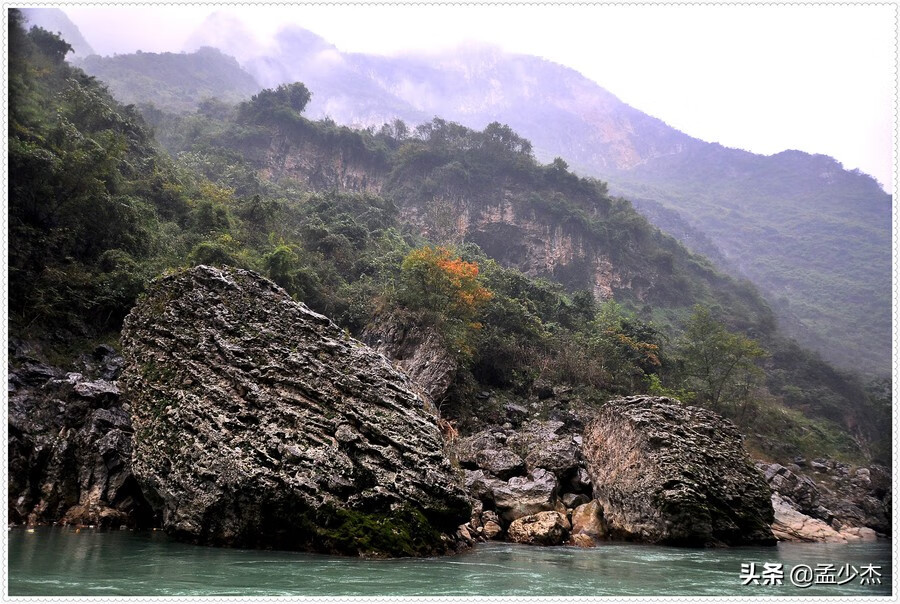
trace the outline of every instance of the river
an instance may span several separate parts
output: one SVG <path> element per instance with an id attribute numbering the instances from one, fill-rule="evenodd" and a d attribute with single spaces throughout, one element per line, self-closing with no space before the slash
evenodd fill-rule
<path id="1" fill-rule="evenodd" d="M 277 595 L 336 596 L 418 595 L 444 596 L 497 595 L 567 596 L 730 595 L 746 596 L 825 595 L 885 596 L 892 594 L 891 542 L 843 545 L 821 544 L 783 544 L 770 548 L 683 549 L 611 542 L 590 550 L 567 547 L 546 548 L 487 542 L 459 556 L 426 559 L 367 560 L 302 553 L 211 548 L 177 543 L 158 531 L 106 531 L 66 528 L 8 529 L 8 587 L 10 596 L 111 596 L 126 595 L 171 596 Z M 793 567 L 809 566 L 812 586 L 802 588 L 804 569 L 792 575 Z M 777 586 L 778 568 L 762 577 L 765 563 L 780 565 L 783 581 Z M 751 575 L 761 576 L 754 585 Z"/>

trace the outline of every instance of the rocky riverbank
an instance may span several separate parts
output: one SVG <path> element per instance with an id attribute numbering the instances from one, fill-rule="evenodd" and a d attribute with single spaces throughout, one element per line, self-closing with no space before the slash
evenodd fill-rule
<path id="1" fill-rule="evenodd" d="M 505 540 L 522 544 L 594 546 L 611 539 L 694 546 L 773 543 L 777 540 L 848 542 L 890 537 L 891 498 L 890 473 L 883 467 L 854 467 L 828 459 L 796 459 L 786 465 L 750 461 L 734 426 L 713 413 L 668 399 L 642 396 L 614 400 L 599 409 L 574 409 L 564 392 L 547 384 L 530 398 L 504 403 L 499 424 L 470 417 L 459 424 L 476 428 L 460 438 L 426 402 L 443 396 L 455 367 L 442 354 L 435 339 L 392 324 L 375 326 L 369 334 L 380 353 L 350 338 L 326 318 L 289 299 L 282 290 L 251 272 L 200 267 L 159 280 L 129 318 L 123 340 L 127 361 L 107 345 L 78 358 L 68 372 L 49 364 L 24 342 L 11 342 L 9 384 L 9 518 L 16 524 L 79 524 L 106 527 L 162 527 L 182 539 L 209 544 L 304 549 L 358 555 L 416 555 L 454 552 L 480 540 Z"/>

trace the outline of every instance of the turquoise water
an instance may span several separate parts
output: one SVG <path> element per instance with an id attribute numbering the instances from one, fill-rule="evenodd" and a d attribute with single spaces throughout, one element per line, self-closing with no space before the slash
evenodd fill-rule
<path id="1" fill-rule="evenodd" d="M 890 596 L 892 585 L 890 542 L 847 545 L 809 544 L 784 544 L 771 548 L 741 548 L 696 550 L 616 543 L 590 549 L 563 547 L 545 548 L 496 543 L 483 544 L 458 556 L 428 559 L 366 560 L 301 553 L 209 548 L 176 543 L 160 532 L 102 531 L 59 528 L 13 529 L 8 531 L 8 587 L 10 596 L 221 595 L 360 595 L 533 595 L 537 596 L 672 595 L 827 595 Z M 859 578 L 843 586 L 818 584 L 802 590 L 790 584 L 789 570 L 800 563 L 815 569 L 817 564 L 880 566 L 881 585 L 862 585 Z M 784 564 L 784 586 L 741 585 L 741 564 L 754 562 L 759 570 L 765 562 Z"/>

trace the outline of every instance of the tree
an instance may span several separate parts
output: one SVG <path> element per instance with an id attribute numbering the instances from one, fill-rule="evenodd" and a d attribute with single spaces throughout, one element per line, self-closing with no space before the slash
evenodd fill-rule
<path id="1" fill-rule="evenodd" d="M 311 99 L 311 93 L 303 83 L 296 82 L 288 84 L 282 84 L 274 89 L 265 89 L 252 97 L 250 101 L 242 103 L 238 109 L 241 120 L 276 124 L 286 122 L 292 123 L 297 121 Z"/>
<path id="2" fill-rule="evenodd" d="M 458 320 L 471 324 L 484 304 L 491 299 L 492 293 L 480 284 L 478 265 L 455 257 L 448 249 L 441 247 L 432 248 L 428 246 L 411 251 L 401 264 L 402 296 L 408 307 L 435 311 L 452 320 Z"/>
<path id="3" fill-rule="evenodd" d="M 697 393 L 699 401 L 718 411 L 736 413 L 748 404 L 750 392 L 761 376 L 762 372 L 755 362 L 767 355 L 756 341 L 741 334 L 729 332 L 724 325 L 714 319 L 709 309 L 698 305 L 689 320 L 682 345 L 681 352 L 687 387 Z"/>
<path id="4" fill-rule="evenodd" d="M 65 59 L 66 54 L 74 50 L 71 45 L 61 38 L 59 34 L 52 33 L 40 27 L 35 26 L 31 28 L 28 34 L 31 39 L 38 48 L 52 61 L 57 64 L 61 64 Z"/>

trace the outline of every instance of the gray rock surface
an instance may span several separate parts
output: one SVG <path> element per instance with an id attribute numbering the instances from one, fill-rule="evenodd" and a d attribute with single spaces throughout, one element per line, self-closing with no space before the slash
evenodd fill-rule
<path id="1" fill-rule="evenodd" d="M 14 364 L 9 371 L 8 442 L 9 522 L 20 524 L 66 523 L 115 528 L 120 526 L 151 527 L 156 520 L 132 473 L 132 425 L 128 406 L 121 397 L 115 381 L 123 359 L 109 346 L 100 346 L 92 353 L 81 358 L 77 372 L 67 372 L 32 358 L 13 355 Z"/>
<path id="2" fill-rule="evenodd" d="M 498 478 L 505 480 L 525 474 L 526 466 L 525 461 L 519 456 L 508 448 L 500 448 L 498 449 L 484 449 L 476 453 L 475 457 L 478 467 L 483 468 Z"/>
<path id="3" fill-rule="evenodd" d="M 134 472 L 151 503 L 162 512 L 162 526 L 172 535 L 192 542 L 238 546 L 310 550 L 368 556 L 429 555 L 452 550 L 459 524 L 469 521 L 471 509 L 458 478 L 444 452 L 444 444 L 434 416 L 426 412 L 406 377 L 394 370 L 384 357 L 347 335 L 325 317 L 292 300 L 283 290 L 253 272 L 201 266 L 156 279 L 126 319 L 122 337 L 125 366 L 120 383 L 132 403 L 134 431 Z"/>
<path id="4" fill-rule="evenodd" d="M 763 544 L 775 544 L 770 526 L 774 518 L 770 489 L 743 449 L 741 437 L 733 424 L 714 413 L 703 409 L 684 406 L 676 400 L 663 397 L 638 396 L 613 400 L 606 404 L 585 430 L 583 451 L 594 486 L 594 495 L 601 505 L 612 537 L 655 543 L 692 546 Z"/>
<path id="5" fill-rule="evenodd" d="M 545 421 L 532 420 L 523 424 L 519 430 L 509 438 L 508 442 L 511 447 L 526 451 L 525 458 L 528 470 L 542 468 L 550 471 L 562 482 L 569 482 L 577 473 L 581 459 L 580 447 L 575 441 L 572 434 L 564 430 L 565 426 L 563 422 L 551 420 Z"/>
<path id="6" fill-rule="evenodd" d="M 496 508 L 502 519 L 510 523 L 518 518 L 543 511 L 556 510 L 558 484 L 553 474 L 543 469 L 538 469 L 531 472 L 525 477 L 513 477 L 508 482 L 495 486 L 493 492 Z"/>
<path id="7" fill-rule="evenodd" d="M 433 328 L 424 328 L 412 322 L 404 322 L 395 318 L 380 320 L 366 329 L 361 338 L 364 342 L 383 355 L 411 379 L 417 392 L 430 403 L 438 405 L 452 383 L 458 369 L 458 363 L 445 345 L 439 334 Z"/>

